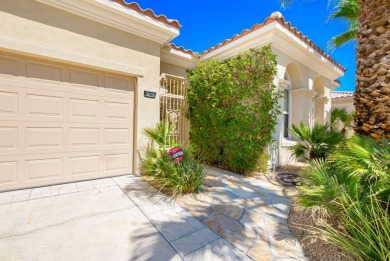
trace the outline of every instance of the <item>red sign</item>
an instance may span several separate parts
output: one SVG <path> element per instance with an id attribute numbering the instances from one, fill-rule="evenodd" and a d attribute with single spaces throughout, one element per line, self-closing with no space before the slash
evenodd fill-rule
<path id="1" fill-rule="evenodd" d="M 175 162 L 179 162 L 183 159 L 184 153 L 184 152 L 181 148 L 177 147 L 175 147 L 169 150 L 169 157 Z"/>

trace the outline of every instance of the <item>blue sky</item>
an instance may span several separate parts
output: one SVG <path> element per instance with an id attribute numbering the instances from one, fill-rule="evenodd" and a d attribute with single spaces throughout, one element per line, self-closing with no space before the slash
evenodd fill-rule
<path id="1" fill-rule="evenodd" d="M 254 23 L 262 23 L 273 11 L 281 11 L 286 20 L 290 22 L 307 36 L 322 49 L 326 51 L 326 45 L 327 41 L 344 30 L 346 25 L 341 22 L 335 21 L 329 23 L 325 21 L 332 9 L 328 5 L 328 0 L 323 0 L 307 1 L 297 0 L 289 10 L 282 10 L 278 3 L 278 0 L 244 0 L 238 1 L 182 0 L 173 0 L 167 1 L 157 0 L 153 1 L 139 0 L 137 2 L 143 8 L 151 8 L 157 15 L 162 14 L 166 15 L 169 19 L 177 19 L 183 26 L 178 37 L 173 40 L 172 42 L 187 49 L 191 49 L 196 52 L 201 52 L 231 37 L 235 34 L 241 33 L 243 29 L 251 28 Z M 356 66 L 355 57 L 355 49 L 352 44 L 336 50 L 331 55 L 335 60 L 348 69 L 344 77 L 340 78 L 341 82 L 341 87 L 335 90 L 354 91 Z"/>

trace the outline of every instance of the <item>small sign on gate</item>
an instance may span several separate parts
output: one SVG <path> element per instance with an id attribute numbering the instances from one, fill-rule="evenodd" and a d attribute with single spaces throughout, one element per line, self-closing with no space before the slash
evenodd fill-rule
<path id="1" fill-rule="evenodd" d="M 183 159 L 184 155 L 184 151 L 180 148 L 179 147 L 175 147 L 169 150 L 169 155 L 170 159 L 174 162 L 179 162 Z"/>

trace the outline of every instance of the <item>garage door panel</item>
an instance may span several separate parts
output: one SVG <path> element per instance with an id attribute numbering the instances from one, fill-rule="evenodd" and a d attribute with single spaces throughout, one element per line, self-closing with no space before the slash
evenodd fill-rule
<path id="1" fill-rule="evenodd" d="M 36 159 L 26 160 L 26 179 L 27 181 L 32 180 L 44 180 L 56 178 L 59 178 L 63 176 L 63 159 L 62 157 L 60 158 L 52 158 Z"/>
<path id="2" fill-rule="evenodd" d="M 105 128 L 104 131 L 104 145 L 107 146 L 129 146 L 131 137 L 130 138 L 131 131 L 127 128 Z"/>
<path id="3" fill-rule="evenodd" d="M 104 172 L 109 174 L 116 173 L 125 173 L 130 171 L 130 162 L 131 158 L 129 153 L 119 153 L 117 154 L 106 154 L 104 157 Z"/>
<path id="4" fill-rule="evenodd" d="M 17 81 L 17 78 L 18 73 L 17 70 L 18 66 L 17 65 L 17 59 L 10 57 L 1 55 L 0 58 L 0 79 L 3 78 L 4 78 Z"/>
<path id="5" fill-rule="evenodd" d="M 3 185 L 10 185 L 15 184 L 17 183 L 18 175 L 18 161 L 16 160 L 10 160 L 4 159 L 6 160 L 0 160 L 0 186 Z"/>
<path id="6" fill-rule="evenodd" d="M 26 132 L 26 149 L 37 149 L 58 148 L 63 148 L 63 128 L 59 127 L 26 127 L 25 134 Z"/>
<path id="7" fill-rule="evenodd" d="M 100 75 L 97 73 L 80 69 L 70 69 L 70 83 L 72 88 L 76 88 L 80 90 L 77 91 L 83 90 L 94 93 L 92 92 L 98 93 L 99 89 Z"/>
<path id="8" fill-rule="evenodd" d="M 71 97 L 69 101 L 69 117 L 75 119 L 75 120 L 79 119 L 84 120 L 98 120 L 100 117 L 100 101 L 96 99 L 87 99 L 83 97 L 75 98 L 76 97 Z"/>
<path id="9" fill-rule="evenodd" d="M 93 175 L 98 176 L 99 174 L 99 155 L 88 155 L 76 156 L 76 155 L 69 158 L 69 176 L 78 176 Z"/>
<path id="10" fill-rule="evenodd" d="M 10 153 L 16 151 L 18 148 L 18 127 L 16 126 L 0 126 L 0 149 L 3 153 L 7 152 Z"/>
<path id="11" fill-rule="evenodd" d="M 64 117 L 64 97 L 62 97 L 57 94 L 39 92 L 31 93 L 31 92 L 26 94 L 26 117 L 36 117 L 38 116 L 43 117 Z"/>
<path id="12" fill-rule="evenodd" d="M 111 75 L 106 75 L 105 78 L 105 88 L 104 90 L 108 93 L 127 94 L 130 92 L 134 92 L 134 87 L 132 83 L 132 79 L 128 77 L 123 77 Z"/>
<path id="13" fill-rule="evenodd" d="M 5 89 L 4 87 L 0 89 L 0 115 L 9 116 L 17 116 L 18 114 L 18 105 L 19 95 L 17 92 L 9 91 L 4 91 L 1 89 Z M 9 86 L 7 89 L 10 90 Z"/>
<path id="14" fill-rule="evenodd" d="M 27 75 L 26 75 L 29 81 L 43 83 L 43 84 L 58 85 L 62 86 L 64 81 L 64 68 L 61 66 L 54 65 L 47 63 L 39 62 L 29 60 L 31 61 L 27 61 Z"/>
<path id="15" fill-rule="evenodd" d="M 104 104 L 104 110 L 105 118 L 111 120 L 130 120 L 131 114 L 131 108 L 129 103 L 125 103 L 122 101 L 105 101 Z"/>
<path id="16" fill-rule="evenodd" d="M 16 58 L 0 55 L 0 191 L 5 190 L 55 184 L 131 173 L 133 161 L 133 124 L 135 79 L 130 77 L 51 62 L 43 61 L 33 58 Z"/>
<path id="17" fill-rule="evenodd" d="M 95 146 L 95 147 L 100 145 L 99 139 L 100 135 L 100 131 L 98 127 L 94 127 L 88 126 L 90 127 L 70 127 L 69 130 L 69 146 L 72 147 L 86 147 Z"/>

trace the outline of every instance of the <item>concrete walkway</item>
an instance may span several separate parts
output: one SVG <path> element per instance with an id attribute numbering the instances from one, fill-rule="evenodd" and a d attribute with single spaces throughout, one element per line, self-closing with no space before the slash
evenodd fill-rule
<path id="1" fill-rule="evenodd" d="M 54 186 L 0 193 L 0 260 L 156 260 L 160 261 L 171 260 L 251 260 L 247 256 L 185 210 L 179 206 L 171 203 L 168 198 L 160 193 L 137 177 L 131 176 L 118 177 Z"/>
<path id="2" fill-rule="evenodd" d="M 205 170 L 207 174 L 205 182 L 207 189 L 206 191 L 195 195 L 187 195 L 179 199 L 178 203 L 205 224 L 216 232 L 223 238 L 254 260 L 306 260 L 298 240 L 291 234 L 288 228 L 287 221 L 291 203 L 289 199 L 285 197 L 281 186 L 274 185 L 267 181 L 260 180 L 255 178 L 249 178 L 219 169 L 209 167 Z"/>

